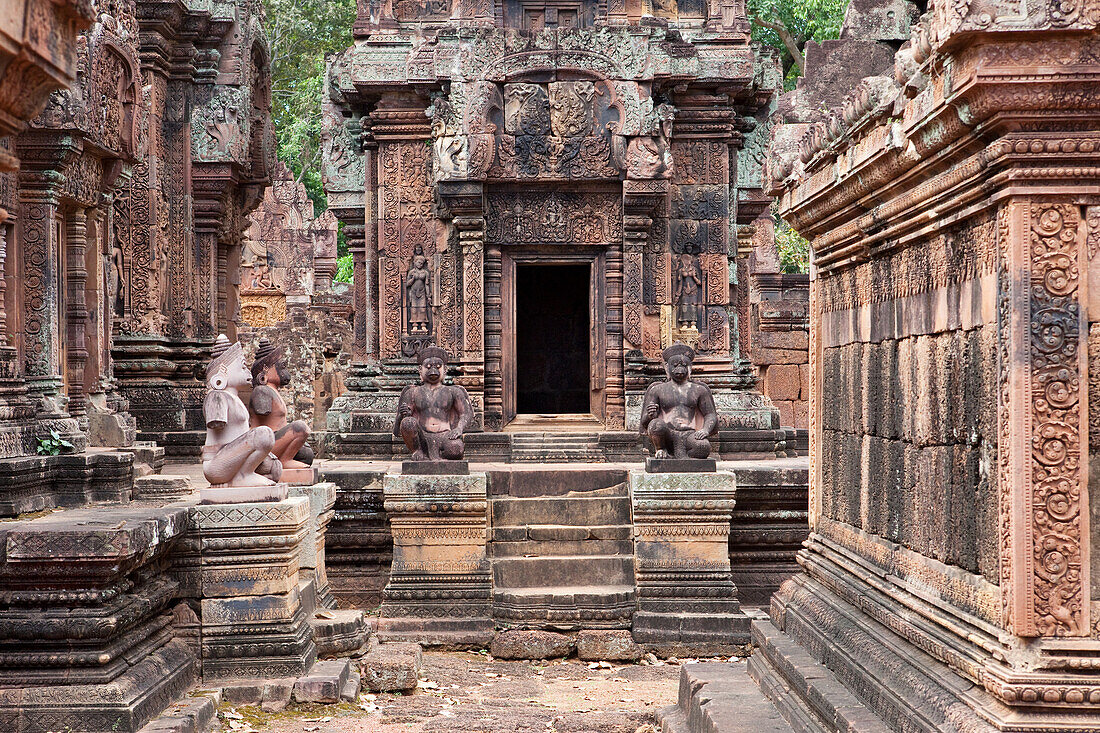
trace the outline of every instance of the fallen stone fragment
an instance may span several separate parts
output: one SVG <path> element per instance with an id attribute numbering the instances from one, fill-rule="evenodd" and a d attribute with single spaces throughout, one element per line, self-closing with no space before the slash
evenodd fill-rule
<path id="1" fill-rule="evenodd" d="M 524 630 L 511 630 L 497 634 L 492 643 L 490 649 L 492 656 L 501 659 L 541 660 L 568 657 L 574 650 L 576 643 L 573 638 L 556 632 Z"/>
<path id="2" fill-rule="evenodd" d="M 416 689 L 422 662 L 422 653 L 419 644 L 407 642 L 380 643 L 372 641 L 370 649 L 361 662 L 361 670 L 365 686 L 373 692 L 388 692 Z"/>
<path id="3" fill-rule="evenodd" d="M 334 703 L 339 702 L 342 689 L 350 675 L 350 663 L 346 660 L 317 661 L 306 676 L 298 679 L 293 688 L 293 699 L 297 702 Z"/>
<path id="4" fill-rule="evenodd" d="M 645 650 L 635 642 L 629 630 L 586 630 L 579 633 L 577 640 L 577 655 L 581 660 L 590 661 L 636 661 L 642 658 Z"/>

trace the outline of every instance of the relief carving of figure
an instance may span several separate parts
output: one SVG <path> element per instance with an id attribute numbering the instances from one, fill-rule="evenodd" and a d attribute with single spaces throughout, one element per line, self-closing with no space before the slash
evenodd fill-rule
<path id="1" fill-rule="evenodd" d="M 432 119 L 431 133 L 433 140 L 433 178 L 435 182 L 462 178 L 467 175 L 469 159 L 467 137 L 457 134 L 453 119 L 453 109 L 444 95 L 437 94 L 425 113 Z"/>
<path id="2" fill-rule="evenodd" d="M 218 338 L 213 349 L 213 358 L 207 369 L 206 380 L 209 391 L 203 406 L 204 420 L 207 427 L 206 440 L 202 450 L 203 472 L 205 478 L 214 486 L 252 487 L 270 485 L 278 481 L 283 467 L 271 452 L 275 445 L 274 430 L 265 426 L 250 428 L 249 412 L 239 395 L 239 389 L 251 383 L 252 375 L 246 364 L 243 349 L 239 342 L 231 344 L 223 333 Z"/>
<path id="3" fill-rule="evenodd" d="M 673 300 L 676 306 L 676 324 L 682 328 L 697 327 L 702 304 L 702 278 L 699 266 L 695 257 L 689 254 L 682 254 L 676 264 L 674 293 Z"/>
<path id="4" fill-rule="evenodd" d="M 592 134 L 596 126 L 595 98 L 598 93 L 595 83 L 590 81 L 574 81 L 572 82 L 556 82 L 551 85 L 550 120 L 552 133 L 558 137 L 578 137 Z"/>
<path id="5" fill-rule="evenodd" d="M 278 390 L 288 384 L 291 377 L 283 358 L 283 348 L 274 346 L 267 338 L 261 338 L 251 370 L 252 391 L 249 403 L 250 424 L 253 428 L 265 426 L 274 431 L 275 442 L 272 451 L 284 468 L 304 468 L 312 464 L 314 456 L 313 451 L 306 443 L 311 431 L 304 421 L 298 420 L 288 423 L 286 404 Z"/>
<path id="6" fill-rule="evenodd" d="M 518 83 L 505 85 L 505 122 L 506 132 L 517 135 L 547 135 L 550 131 L 550 110 L 546 89 L 538 84 Z"/>
<path id="7" fill-rule="evenodd" d="M 651 384 L 645 394 L 640 422 L 640 432 L 648 434 L 654 446 L 656 458 L 703 459 L 709 456 L 711 448 L 709 438 L 717 432 L 718 418 L 714 400 L 709 387 L 703 383 L 691 381 L 691 365 L 695 357 L 694 350 L 682 343 L 675 343 L 662 352 L 668 380 Z"/>
<path id="8" fill-rule="evenodd" d="M 415 250 L 405 281 L 406 296 L 405 300 L 407 331 L 409 335 L 425 335 L 431 332 L 431 323 L 429 294 L 431 273 L 428 268 L 428 259 L 424 256 L 422 248 L 418 245 Z"/>
<path id="9" fill-rule="evenodd" d="M 108 286 L 112 311 L 115 316 L 121 317 L 125 315 L 125 296 L 124 269 L 124 254 L 117 239 L 112 245 L 109 263 L 109 282 Z"/>
<path id="10" fill-rule="evenodd" d="M 647 179 L 670 178 L 672 173 L 673 161 L 671 150 L 672 125 L 675 111 L 671 104 L 661 103 L 655 109 L 644 125 L 650 134 L 631 138 L 628 144 L 625 158 L 627 177 L 633 179 Z"/>
<path id="11" fill-rule="evenodd" d="M 420 384 L 405 387 L 399 399 L 394 435 L 402 437 L 414 461 L 462 460 L 464 452 L 463 434 L 474 414 L 469 396 L 462 386 L 443 384 L 443 377 L 448 357 L 446 350 L 436 346 L 425 346 L 418 354 L 420 369 Z"/>

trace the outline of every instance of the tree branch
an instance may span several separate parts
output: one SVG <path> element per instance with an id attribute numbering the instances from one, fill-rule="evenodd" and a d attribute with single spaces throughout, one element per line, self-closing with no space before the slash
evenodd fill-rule
<path id="1" fill-rule="evenodd" d="M 791 55 L 795 64 L 798 68 L 801 74 L 805 74 L 805 61 L 796 39 L 781 21 L 771 21 L 765 20 L 756 16 L 751 16 L 751 22 L 760 27 L 775 31 Z"/>

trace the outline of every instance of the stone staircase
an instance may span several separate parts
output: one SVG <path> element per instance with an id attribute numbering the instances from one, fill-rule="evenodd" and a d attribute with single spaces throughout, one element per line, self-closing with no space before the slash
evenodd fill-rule
<path id="1" fill-rule="evenodd" d="M 605 462 L 606 458 L 598 443 L 598 434 L 594 432 L 513 432 L 511 436 L 512 442 L 511 453 L 512 461 L 517 463 L 530 462 Z"/>
<path id="2" fill-rule="evenodd" d="M 571 470 L 550 473 L 553 478 L 547 481 L 547 472 L 512 472 L 508 480 L 509 494 L 491 496 L 490 555 L 493 579 L 493 612 L 495 619 L 518 626 L 544 628 L 629 628 L 635 604 L 634 565 L 630 501 L 623 471 Z"/>

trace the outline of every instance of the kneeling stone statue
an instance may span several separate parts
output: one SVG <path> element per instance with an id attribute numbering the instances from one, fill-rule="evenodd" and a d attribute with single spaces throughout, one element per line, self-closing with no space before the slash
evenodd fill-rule
<path id="1" fill-rule="evenodd" d="M 252 374 L 246 363 L 243 349 L 239 343 L 230 343 L 224 334 L 218 337 L 213 349 L 213 358 L 207 370 L 206 380 L 209 391 L 203 406 L 204 418 L 207 428 L 206 440 L 202 450 L 203 474 L 214 488 L 229 487 L 268 487 L 276 484 L 281 477 L 282 465 L 271 452 L 276 443 L 274 431 L 265 426 L 249 428 L 249 412 L 238 393 L 239 389 L 251 383 Z"/>
<path id="2" fill-rule="evenodd" d="M 448 357 L 444 349 L 434 346 L 426 346 L 418 353 L 420 384 L 406 386 L 399 399 L 394 434 L 402 438 L 411 454 L 411 462 L 425 461 L 462 460 L 464 452 L 463 434 L 472 418 L 473 411 L 469 396 L 463 386 L 443 384 L 442 380 Z"/>
<path id="3" fill-rule="evenodd" d="M 703 383 L 691 381 L 691 365 L 696 353 L 684 343 L 676 343 L 664 350 L 662 355 L 665 362 L 667 380 L 651 384 L 645 394 L 640 422 L 640 431 L 649 435 L 654 447 L 656 461 L 675 459 L 681 461 L 705 459 L 710 455 L 711 447 L 709 440 L 717 431 L 718 417 L 713 397 L 709 387 Z"/>

